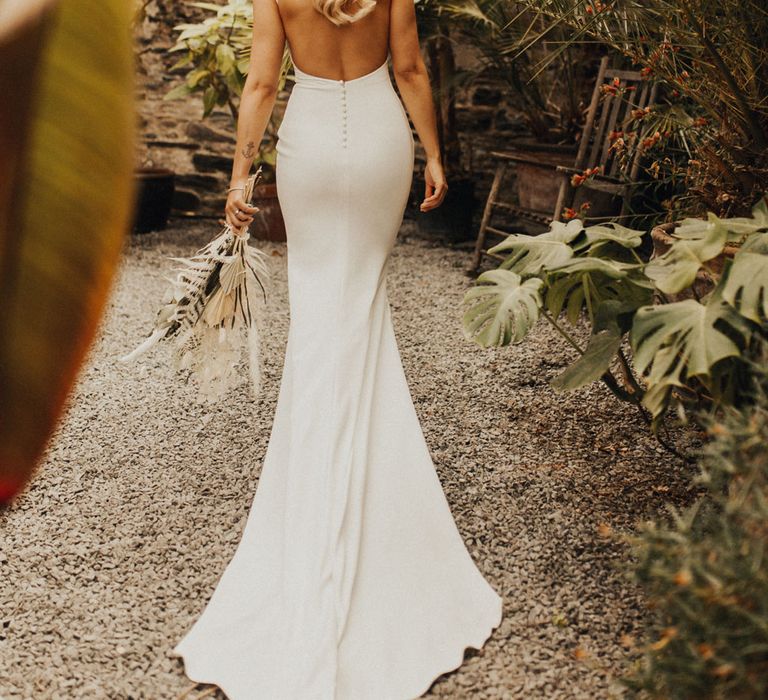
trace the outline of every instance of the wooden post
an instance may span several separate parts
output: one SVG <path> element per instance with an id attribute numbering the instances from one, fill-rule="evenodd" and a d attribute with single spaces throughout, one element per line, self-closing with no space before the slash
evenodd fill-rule
<path id="1" fill-rule="evenodd" d="M 469 270 L 470 273 L 476 273 L 479 268 L 482 257 L 486 234 L 486 230 L 490 222 L 498 192 L 507 167 L 505 161 L 500 161 L 497 167 L 495 174 L 486 203 L 478 233 L 472 265 Z"/>

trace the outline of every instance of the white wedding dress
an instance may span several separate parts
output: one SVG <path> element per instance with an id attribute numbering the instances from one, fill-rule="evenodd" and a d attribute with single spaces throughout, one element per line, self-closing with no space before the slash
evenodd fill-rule
<path id="1" fill-rule="evenodd" d="M 434 467 L 408 389 L 394 335 L 386 286 L 387 263 L 404 213 L 414 165 L 413 138 L 402 103 L 394 91 L 386 63 L 366 76 L 346 81 L 318 77 L 299 71 L 278 135 L 277 188 L 287 230 L 290 329 L 276 413 L 254 500 L 239 544 L 201 616 L 172 651 L 183 658 L 190 679 L 218 685 L 231 700 L 409 700 L 423 695 L 436 677 L 461 665 L 465 647 L 481 648 L 502 617 L 502 600 L 476 567 L 458 531 Z"/>

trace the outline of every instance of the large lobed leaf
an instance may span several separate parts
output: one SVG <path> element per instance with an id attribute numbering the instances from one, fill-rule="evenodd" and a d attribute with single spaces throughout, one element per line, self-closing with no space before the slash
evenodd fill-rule
<path id="1" fill-rule="evenodd" d="M 649 369 L 647 377 L 648 391 L 642 401 L 655 417 L 665 410 L 670 390 L 676 386 L 684 386 L 689 378 L 698 377 L 705 382 L 716 364 L 728 357 L 740 355 L 741 349 L 733 338 L 746 334 L 744 323 L 732 307 L 721 299 L 713 296 L 706 305 L 690 298 L 670 304 L 640 308 L 635 315 L 630 337 L 636 369 L 642 373 Z"/>
<path id="2" fill-rule="evenodd" d="M 627 330 L 636 306 L 615 300 L 608 300 L 601 303 L 596 310 L 594 325 L 586 349 L 574 363 L 551 381 L 551 386 L 560 391 L 567 391 L 577 389 L 601 378 L 609 369 L 620 348 L 623 337 Z"/>
<path id="3" fill-rule="evenodd" d="M 508 256 L 501 265 L 501 268 L 513 270 L 524 277 L 538 274 L 544 269 L 563 264 L 573 256 L 573 250 L 569 244 L 583 232 L 583 224 L 576 219 L 566 224 L 559 222 L 553 222 L 549 231 L 536 236 L 521 234 L 515 234 L 508 236 L 505 240 L 489 249 L 490 253 L 498 254 L 509 252 Z"/>
<path id="4" fill-rule="evenodd" d="M 463 319 L 466 338 L 473 340 L 484 347 L 505 345 L 520 342 L 537 322 L 542 301 L 541 294 L 542 281 L 536 277 L 523 281 L 519 275 L 512 271 L 499 269 L 485 272 L 478 277 L 478 285 L 469 289 L 465 294 L 464 302 L 470 305 L 464 314 Z"/>
<path id="5" fill-rule="evenodd" d="M 590 317 L 594 317 L 595 311 L 601 303 L 612 300 L 634 305 L 634 309 L 648 303 L 651 298 L 651 289 L 646 279 L 637 274 L 639 265 L 595 257 L 576 257 L 549 271 L 549 282 L 545 295 L 545 302 L 548 310 L 556 319 L 565 308 L 568 320 L 573 326 L 577 323 L 585 307 Z"/>
<path id="6" fill-rule="evenodd" d="M 694 283 L 696 275 L 705 263 L 719 255 L 726 244 L 745 241 L 745 247 L 748 247 L 749 238 L 761 231 L 768 229 L 768 205 L 763 197 L 752 210 L 752 216 L 722 219 L 710 213 L 707 219 L 686 219 L 679 223 L 674 232 L 675 241 L 667 253 L 647 265 L 645 271 L 648 277 L 653 280 L 662 292 L 672 294 L 677 293 L 689 287 Z M 753 271 L 759 271 L 760 261 L 754 258 L 749 262 Z M 748 271 L 746 262 L 743 258 L 737 276 Z M 744 278 L 744 284 L 749 285 L 748 281 Z"/>
<path id="7" fill-rule="evenodd" d="M 768 204 L 763 196 L 753 208 L 750 217 L 738 217 L 722 219 L 710 213 L 707 219 L 698 219 L 690 218 L 682 220 L 675 230 L 675 236 L 682 238 L 705 238 L 712 227 L 717 226 L 723 226 L 728 230 L 728 242 L 735 242 L 755 232 L 768 229 Z"/>
<path id="8" fill-rule="evenodd" d="M 628 228 L 614 222 L 607 222 L 609 223 L 590 226 L 585 229 L 585 244 L 593 255 L 601 251 L 609 245 L 619 245 L 621 248 L 632 249 L 640 247 L 644 233 L 643 231 Z"/>
<path id="9" fill-rule="evenodd" d="M 706 222 L 702 222 L 703 226 L 695 229 L 696 233 L 701 233 L 700 237 L 692 236 L 693 226 L 683 230 L 681 234 L 685 236 L 676 240 L 664 255 L 648 263 L 645 269 L 646 275 L 655 282 L 657 287 L 664 293 L 673 294 L 689 287 L 693 284 L 700 268 L 707 262 L 720 254 L 728 239 L 728 231 L 721 220 Z"/>
<path id="10" fill-rule="evenodd" d="M 2 163 L 14 162 L 13 170 L 3 169 L 4 189 L 10 196 L 0 198 L 0 448 L 0 501 L 7 501 L 23 486 L 41 455 L 96 332 L 129 224 L 133 201 L 133 54 L 130 26 L 132 5 L 124 0 L 61 0 L 49 3 L 53 12 L 39 16 L 11 35 L 0 25 L 0 60 L 3 64 L 5 94 L 0 102 L 0 124 L 10 123 L 9 113 L 29 104 L 29 111 L 14 140 L 4 145 Z M 21 35 L 31 56 L 39 58 L 39 71 L 34 71 L 13 52 Z"/>
<path id="11" fill-rule="evenodd" d="M 765 323 L 768 318 L 768 233 L 752 235 L 736 255 L 732 263 L 728 268 L 722 284 L 722 298 L 736 308 L 741 315 L 757 323 Z"/>
<path id="12" fill-rule="evenodd" d="M 621 258 L 628 258 L 626 251 L 641 245 L 643 233 L 614 223 L 585 227 L 580 220 L 575 219 L 567 223 L 552 222 L 550 230 L 537 236 L 513 234 L 489 250 L 494 253 L 510 253 L 499 267 L 510 270 L 524 277 L 539 276 L 545 282 L 547 310 L 556 318 L 565 308 L 570 323 L 575 324 L 586 306 L 590 317 L 602 301 L 619 299 L 632 302 L 637 307 L 649 302 L 650 284 L 639 274 L 640 266 L 638 262 L 626 262 Z"/>

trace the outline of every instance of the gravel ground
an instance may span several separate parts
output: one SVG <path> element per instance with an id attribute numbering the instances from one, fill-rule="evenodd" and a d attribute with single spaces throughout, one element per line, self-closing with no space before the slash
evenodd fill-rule
<path id="1" fill-rule="evenodd" d="M 190 254 L 210 237 L 210 224 L 188 223 L 129 241 L 103 327 L 41 468 L 28 491 L 0 519 L 0 699 L 59 698 L 177 698 L 189 685 L 179 660 L 168 653 L 198 615 L 237 545 L 255 490 L 275 405 L 288 324 L 284 245 L 259 243 L 272 253 L 273 285 L 267 320 L 264 392 L 255 402 L 243 386 L 228 404 L 209 409 L 196 403 L 191 389 L 167 370 L 167 349 L 156 349 L 143 364 L 126 367 L 113 361 L 147 332 L 173 264 L 167 256 Z M 562 341 L 543 323 L 524 345 L 486 351 L 463 339 L 458 305 L 470 281 L 463 272 L 470 255 L 419 239 L 407 221 L 393 255 L 389 286 L 396 333 L 416 408 L 458 526 L 478 566 L 505 599 L 504 620 L 480 653 L 468 649 L 463 667 L 436 680 L 427 697 L 494 699 L 616 698 L 615 680 L 643 616 L 643 603 L 622 572 L 623 550 L 605 534 L 606 526 L 621 530 L 661 509 L 668 499 L 686 497 L 687 471 L 660 449 L 634 413 L 597 385 L 569 395 L 555 395 L 547 383 L 572 357 Z M 190 699 L 214 689 L 200 685 Z"/>

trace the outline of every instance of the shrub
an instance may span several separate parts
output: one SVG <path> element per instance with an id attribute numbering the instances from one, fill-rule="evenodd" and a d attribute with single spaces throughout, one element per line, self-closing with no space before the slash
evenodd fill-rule
<path id="1" fill-rule="evenodd" d="M 673 509 L 668 523 L 647 523 L 632 540 L 637 561 L 633 576 L 645 590 L 654 612 L 650 638 L 632 672 L 623 680 L 633 696 L 680 700 L 733 699 L 756 699 L 768 697 L 768 504 L 768 384 L 765 369 L 756 400 L 745 410 L 726 409 L 721 421 L 708 424 L 712 440 L 704 452 L 699 483 L 706 491 L 697 504 L 680 513 Z"/>
<path id="2" fill-rule="evenodd" d="M 238 100 L 242 92 L 248 72 L 253 23 L 253 8 L 250 0 L 230 0 L 224 5 L 196 1 L 189 5 L 215 13 L 198 23 L 178 25 L 175 29 L 179 32 L 176 44 L 169 50 L 184 52 L 171 70 L 186 68 L 185 81 L 168 92 L 165 99 L 181 99 L 193 94 L 201 94 L 203 103 L 203 117 L 208 117 L 216 106 L 226 106 L 236 122 L 238 115 Z M 274 167 L 276 156 L 275 146 L 278 121 L 274 113 L 268 125 L 257 163 L 264 163 Z M 286 49 L 280 78 L 279 89 L 283 89 L 290 66 L 289 54 Z"/>
<path id="3" fill-rule="evenodd" d="M 188 68 L 185 82 L 169 91 L 165 99 L 183 98 L 193 93 L 201 93 L 203 100 L 205 118 L 217 106 L 228 106 L 236 118 L 237 110 L 232 98 L 241 94 L 247 74 L 253 19 L 252 5 L 246 0 L 232 0 L 223 6 L 210 3 L 190 3 L 196 7 L 216 13 L 199 23 L 178 25 L 175 29 L 179 34 L 176 44 L 169 50 L 185 52 L 171 69 Z"/>

